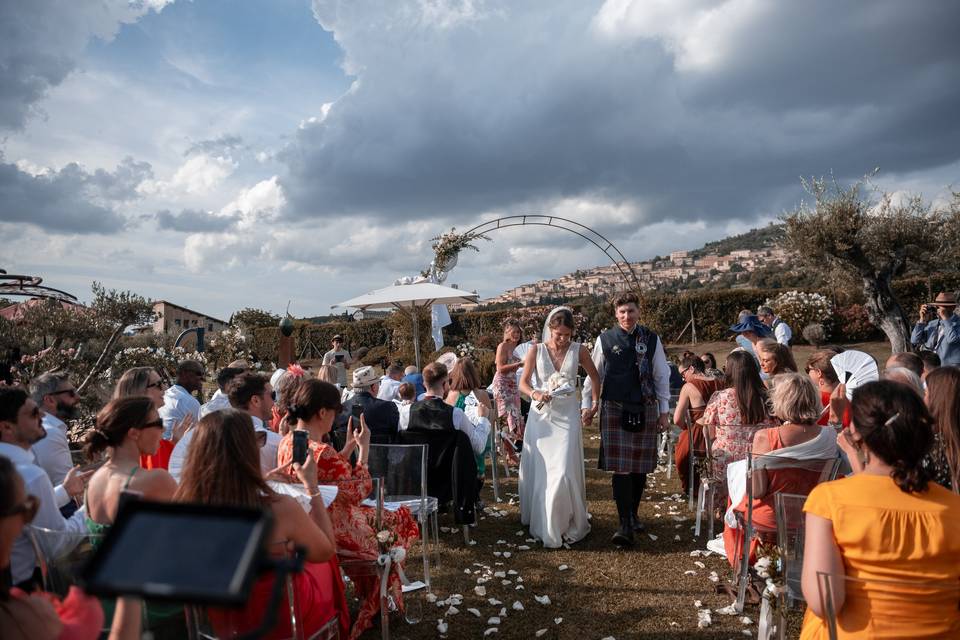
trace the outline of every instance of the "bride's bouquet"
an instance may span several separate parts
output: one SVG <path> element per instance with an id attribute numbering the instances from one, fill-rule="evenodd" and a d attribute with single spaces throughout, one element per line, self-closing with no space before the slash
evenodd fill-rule
<path id="1" fill-rule="evenodd" d="M 552 397 L 563 397 L 571 395 L 575 392 L 575 384 L 570 381 L 564 373 L 560 372 L 555 372 L 546 380 L 546 389 L 541 389 L 537 391 L 548 393 Z M 538 411 L 542 410 L 546 401 L 541 400 L 537 403 L 536 407 Z"/>

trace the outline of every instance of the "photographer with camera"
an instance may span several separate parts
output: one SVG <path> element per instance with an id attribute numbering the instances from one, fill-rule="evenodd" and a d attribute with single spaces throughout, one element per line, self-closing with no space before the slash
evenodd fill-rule
<path id="1" fill-rule="evenodd" d="M 957 305 L 956 295 L 942 291 L 933 302 L 921 305 L 920 310 L 920 317 L 911 334 L 911 342 L 923 349 L 937 353 L 941 361 L 942 366 L 960 365 L 960 318 L 955 312 Z"/>
<path id="2" fill-rule="evenodd" d="M 347 369 L 354 361 L 349 351 L 344 348 L 344 341 L 342 335 L 336 334 L 331 341 L 332 349 L 326 352 L 323 357 L 322 364 L 334 366 L 337 370 L 337 384 L 342 388 L 346 386 L 347 382 Z"/>

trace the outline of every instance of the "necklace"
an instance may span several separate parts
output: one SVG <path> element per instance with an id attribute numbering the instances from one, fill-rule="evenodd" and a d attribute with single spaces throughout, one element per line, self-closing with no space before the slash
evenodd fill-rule
<path id="1" fill-rule="evenodd" d="M 548 343 L 546 345 L 548 354 L 555 371 L 559 371 L 562 367 L 566 354 L 569 349 L 569 344 L 562 354 L 562 355 L 553 347 Z"/>

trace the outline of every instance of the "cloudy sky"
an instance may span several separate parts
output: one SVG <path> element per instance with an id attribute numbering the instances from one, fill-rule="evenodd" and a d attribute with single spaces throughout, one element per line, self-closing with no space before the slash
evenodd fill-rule
<path id="1" fill-rule="evenodd" d="M 933 201 L 960 187 L 960 4 L 947 0 L 862 2 L 739 0 L 81 0 L 0 1 L 0 268 L 44 276 L 48 284 L 88 297 L 91 280 L 169 300 L 221 317 L 248 305 L 303 315 L 327 314 L 330 304 L 418 272 L 431 259 L 430 238 L 456 225 L 460 231 L 485 220 L 522 213 L 547 213 L 589 224 L 612 239 L 631 260 L 689 247 L 764 223 L 803 199 L 799 177 L 828 174 L 851 180 L 879 166 L 878 184 L 886 190 L 920 192 Z M 488 297 L 521 283 L 607 262 L 601 251 L 560 230 L 535 228 L 500 231 L 476 254 L 465 254 L 450 280 Z"/>

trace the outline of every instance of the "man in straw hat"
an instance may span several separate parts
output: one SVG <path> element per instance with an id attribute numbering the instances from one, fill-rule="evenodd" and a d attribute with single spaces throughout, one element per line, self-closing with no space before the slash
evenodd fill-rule
<path id="1" fill-rule="evenodd" d="M 940 358 L 942 366 L 960 365 L 960 317 L 955 314 L 957 303 L 956 295 L 952 293 L 941 292 L 932 303 L 923 304 L 920 308 L 920 317 L 911 334 L 911 341 L 914 345 L 918 345 L 923 349 L 935 352 Z"/>
<path id="2" fill-rule="evenodd" d="M 371 441 L 380 444 L 390 443 L 394 442 L 398 432 L 399 418 L 398 406 L 392 401 L 379 400 L 377 396 L 380 386 L 380 377 L 372 366 L 363 366 L 354 370 L 352 387 L 355 393 L 351 398 L 344 403 L 340 418 L 341 424 L 345 429 L 348 418 L 353 414 L 355 405 L 359 408 L 371 433 Z"/>

